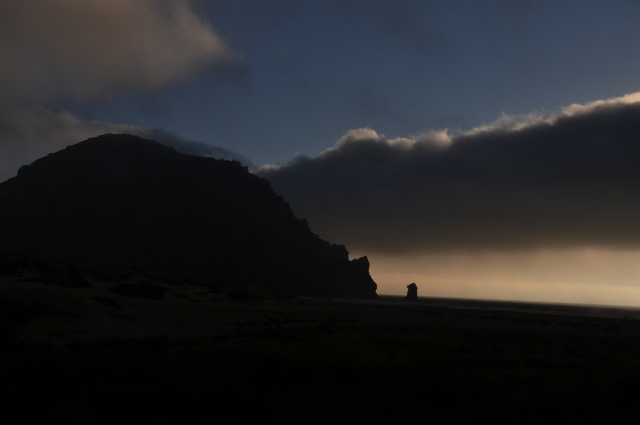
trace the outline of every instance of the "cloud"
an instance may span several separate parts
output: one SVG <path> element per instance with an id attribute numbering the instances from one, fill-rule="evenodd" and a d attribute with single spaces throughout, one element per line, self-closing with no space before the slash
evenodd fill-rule
<path id="1" fill-rule="evenodd" d="M 559 118 L 576 116 L 583 114 L 588 114 L 601 107 L 611 107 L 625 105 L 630 105 L 640 103 L 640 92 L 636 92 L 619 97 L 603 100 L 599 100 L 588 103 L 584 105 L 580 104 L 573 104 L 563 108 L 560 112 L 553 114 L 546 111 L 536 112 L 524 115 L 508 115 L 503 113 L 500 118 L 492 123 L 477 127 L 467 132 L 467 136 L 492 131 L 506 131 L 521 130 L 535 125 L 544 124 L 554 124 Z"/>
<path id="2" fill-rule="evenodd" d="M 328 239 L 347 244 L 352 249 L 394 255 L 458 252 L 523 252 L 543 249 L 608 248 L 633 249 L 640 247 L 640 166 L 640 92 L 623 97 L 595 102 L 585 105 L 572 105 L 555 114 L 545 112 L 518 117 L 504 116 L 494 123 L 454 135 L 442 130 L 411 137 L 389 140 L 369 128 L 353 130 L 316 158 L 300 157 L 286 166 L 261 168 L 256 173 L 270 180 L 274 189 L 288 200 L 297 215 L 307 217 L 313 230 Z"/>
<path id="3" fill-rule="evenodd" d="M 245 73 L 244 62 L 224 42 L 209 23 L 194 13 L 188 0 L 146 0 L 124 1 L 98 0 L 5 0 L 0 3 L 0 55 L 2 62 L 0 69 L 0 182 L 12 177 L 20 166 L 58 149 L 104 133 L 132 133 L 172 146 L 183 153 L 229 159 L 234 158 L 250 166 L 252 162 L 237 153 L 203 143 L 192 141 L 162 130 L 130 125 L 83 121 L 67 111 L 54 111 L 43 106 L 52 101 L 71 99 L 83 101 L 107 99 L 123 91 L 151 92 L 188 79 L 202 72 Z"/>
<path id="4" fill-rule="evenodd" d="M 256 167 L 250 159 L 238 153 L 221 147 L 208 144 L 203 142 L 195 141 L 182 137 L 170 132 L 160 129 L 151 129 L 141 128 L 133 133 L 158 142 L 172 147 L 177 151 L 185 154 L 229 160 L 236 160 L 251 169 Z"/>
<path id="5" fill-rule="evenodd" d="M 235 159 L 252 168 L 253 164 L 245 157 L 235 152 L 201 142 L 193 141 L 159 129 L 153 129 L 132 125 L 103 123 L 94 121 L 83 121 L 67 111 L 53 111 L 42 107 L 34 108 L 6 108 L 0 108 L 0 182 L 15 176 L 19 167 L 29 163 L 49 153 L 62 149 L 66 146 L 106 133 L 125 133 L 138 135 L 175 148 L 179 152 L 188 154 L 226 159 Z"/>
<path id="6" fill-rule="evenodd" d="M 6 102 L 36 103 L 66 96 L 81 100 L 93 100 L 111 97 L 118 90 L 156 90 L 169 84 L 185 80 L 200 72 L 207 70 L 229 71 L 243 69 L 242 59 L 232 51 L 209 24 L 194 13 L 186 0 L 147 0 L 125 1 L 97 0 L 3 0 L 0 4 L 0 55 L 2 62 L 0 69 L 0 99 Z"/>

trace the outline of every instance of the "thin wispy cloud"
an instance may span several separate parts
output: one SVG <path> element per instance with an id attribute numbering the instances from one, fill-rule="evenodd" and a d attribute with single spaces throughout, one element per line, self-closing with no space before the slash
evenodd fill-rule
<path id="1" fill-rule="evenodd" d="M 151 93 L 207 72 L 244 74 L 246 70 L 242 58 L 225 43 L 208 21 L 195 13 L 190 2 L 183 0 L 90 1 L 80 0 L 8 0 L 0 2 L 0 55 L 2 62 L 0 69 L 0 182 L 15 175 L 19 167 L 58 149 L 104 133 L 129 133 L 151 138 L 174 147 L 181 152 L 228 159 L 235 158 L 252 167 L 247 158 L 229 150 L 182 138 L 167 131 L 135 125 L 82 120 L 70 112 L 49 107 L 60 100 L 69 99 L 83 103 L 112 99 L 120 94 Z"/>
<path id="2" fill-rule="evenodd" d="M 84 121 L 66 111 L 52 111 L 42 107 L 37 108 L 0 108 L 0 183 L 16 175 L 20 166 L 28 164 L 41 157 L 75 143 L 106 133 L 124 133 L 138 135 L 175 148 L 178 152 L 195 155 L 213 157 L 221 159 L 235 159 L 252 168 L 254 167 L 250 160 L 238 153 L 202 142 L 190 140 L 160 129 L 153 129 L 133 125 L 105 123 L 94 121 Z"/>

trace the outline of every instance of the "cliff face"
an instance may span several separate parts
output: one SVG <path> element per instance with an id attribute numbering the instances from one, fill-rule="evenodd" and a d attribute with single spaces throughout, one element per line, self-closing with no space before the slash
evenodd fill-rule
<path id="1" fill-rule="evenodd" d="M 262 287 L 300 295 L 355 297 L 375 297 L 376 285 L 369 275 L 367 257 L 349 261 L 346 247 L 330 244 L 311 232 L 305 219 L 296 219 L 287 203 L 273 192 L 268 181 L 251 174 L 237 162 L 185 155 L 152 141 L 129 135 L 103 135 L 66 148 L 21 168 L 17 177 L 0 184 L 0 250 L 26 253 L 88 266 L 135 266 L 158 272 L 188 276 L 206 277 Z"/>

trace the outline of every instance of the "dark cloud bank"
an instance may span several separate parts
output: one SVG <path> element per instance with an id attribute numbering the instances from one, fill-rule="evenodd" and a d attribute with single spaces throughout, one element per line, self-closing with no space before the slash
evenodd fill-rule
<path id="1" fill-rule="evenodd" d="M 371 130 L 363 129 L 348 133 L 336 146 L 314 159 L 303 157 L 282 168 L 262 168 L 258 173 L 271 181 L 274 189 L 288 200 L 297 215 L 307 217 L 313 229 L 327 239 L 346 244 L 351 248 L 394 254 L 465 251 L 523 251 L 536 249 L 590 247 L 631 248 L 640 246 L 640 104 L 606 103 L 575 111 L 569 108 L 553 119 L 538 119 L 517 127 L 496 126 L 451 137 L 444 143 L 434 142 L 433 137 L 388 141 Z"/>

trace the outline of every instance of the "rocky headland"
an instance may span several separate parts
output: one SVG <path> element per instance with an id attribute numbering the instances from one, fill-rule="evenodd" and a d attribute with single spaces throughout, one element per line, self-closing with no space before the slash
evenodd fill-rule
<path id="1" fill-rule="evenodd" d="M 288 294 L 327 297 L 376 298 L 376 285 L 369 273 L 369 263 L 366 257 L 350 260 L 346 247 L 326 242 L 311 231 L 306 220 L 296 218 L 288 204 L 272 190 L 268 181 L 252 174 L 238 162 L 182 154 L 158 143 L 135 136 L 109 134 L 90 139 L 49 155 L 21 168 L 17 176 L 0 184 L 0 221 L 2 228 L 0 251 L 32 255 L 85 267 L 102 268 L 133 267 L 168 275 L 207 279 Z"/>

